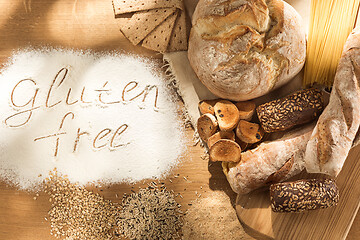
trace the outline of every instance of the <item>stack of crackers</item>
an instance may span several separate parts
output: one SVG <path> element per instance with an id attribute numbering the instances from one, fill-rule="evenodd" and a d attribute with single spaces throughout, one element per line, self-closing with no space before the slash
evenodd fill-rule
<path id="1" fill-rule="evenodd" d="M 120 19 L 120 29 L 124 36 L 130 40 L 135 45 L 141 44 L 143 47 L 160 52 L 167 52 L 187 50 L 187 28 L 185 8 L 182 0 L 113 0 L 113 4 L 115 15 L 115 17 Z"/>

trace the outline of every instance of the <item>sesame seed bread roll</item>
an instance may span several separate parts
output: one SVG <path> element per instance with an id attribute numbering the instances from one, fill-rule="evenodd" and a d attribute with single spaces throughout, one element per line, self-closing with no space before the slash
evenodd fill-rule
<path id="1" fill-rule="evenodd" d="M 321 91 L 313 88 L 299 91 L 280 99 L 275 100 L 261 105 L 257 107 L 256 111 L 261 124 L 264 130 L 269 133 L 271 132 L 282 131 L 292 128 L 292 127 L 310 122 L 316 118 L 320 115 L 324 108 L 324 104 L 323 95 Z"/>
<path id="2" fill-rule="evenodd" d="M 221 98 L 237 101 L 244 101 L 262 96 L 283 85 L 295 76 L 302 68 L 305 62 L 306 50 L 305 34 L 302 27 L 302 19 L 293 7 L 281 0 L 235 0 L 231 1 L 217 0 L 200 0 L 193 15 L 192 22 L 192 27 L 189 40 L 188 54 L 189 62 L 200 80 L 212 93 Z"/>
<path id="3" fill-rule="evenodd" d="M 278 183 L 270 186 L 270 195 L 271 207 L 274 212 L 300 212 L 308 210 L 312 210 L 331 207 L 336 205 L 339 200 L 339 191 L 337 186 L 334 180 L 328 179 L 310 179 L 306 180 L 301 180 L 293 182 Z"/>
<path id="4" fill-rule="evenodd" d="M 291 132 L 279 139 L 274 141 L 261 143 L 257 148 L 241 153 L 241 161 L 238 163 L 223 163 L 223 170 L 233 191 L 239 194 L 246 194 L 254 190 L 275 182 L 281 182 L 301 172 L 304 168 L 304 163 L 303 159 L 307 143 L 315 126 L 312 124 L 301 129 Z"/>
<path id="5" fill-rule="evenodd" d="M 305 157 L 306 168 L 309 173 L 323 173 L 336 177 L 341 170 L 351 148 L 354 140 L 359 129 L 360 121 L 360 30 L 360 26 L 351 33 L 345 45 L 344 50 L 337 69 L 332 90 L 330 96 L 329 103 L 319 118 L 319 119 L 307 147 Z"/>

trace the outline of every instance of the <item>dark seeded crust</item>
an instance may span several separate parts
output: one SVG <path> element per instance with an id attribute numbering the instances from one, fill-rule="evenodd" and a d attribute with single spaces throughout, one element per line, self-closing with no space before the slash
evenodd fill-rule
<path id="1" fill-rule="evenodd" d="M 322 92 L 316 89 L 312 88 L 310 89 L 302 90 L 294 93 L 281 99 L 278 99 L 261 105 L 257 107 L 256 111 L 261 124 L 264 130 L 269 133 L 273 132 L 286 130 L 298 125 L 304 124 L 310 122 L 320 115 L 324 108 L 323 96 Z"/>
<path id="2" fill-rule="evenodd" d="M 271 207 L 274 212 L 300 212 L 308 210 L 313 210 L 322 208 L 326 208 L 334 206 L 338 203 L 339 197 L 339 193 L 338 188 L 334 180 L 328 179 L 309 179 L 307 180 L 301 180 L 293 182 L 280 183 L 274 184 L 270 186 L 270 195 Z"/>

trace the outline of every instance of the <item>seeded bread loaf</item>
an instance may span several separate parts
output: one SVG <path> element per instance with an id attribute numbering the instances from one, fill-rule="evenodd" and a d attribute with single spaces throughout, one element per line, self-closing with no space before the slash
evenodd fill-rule
<path id="1" fill-rule="evenodd" d="M 333 176 L 337 176 L 341 170 L 349 152 L 352 146 L 360 125 L 360 32 L 360 28 L 356 28 L 350 35 L 345 45 L 343 53 L 338 66 L 332 90 L 330 96 L 329 103 L 320 117 L 315 128 L 306 150 L 305 159 L 307 171 L 313 173 L 324 173 Z"/>
<path id="2" fill-rule="evenodd" d="M 302 68 L 305 62 L 306 48 L 305 34 L 302 29 L 301 18 L 297 12 L 288 4 L 281 0 L 235 0 L 231 1 L 217 0 L 200 0 L 193 15 L 192 21 L 193 27 L 190 34 L 188 53 L 188 57 L 191 65 L 201 82 L 213 93 L 219 97 L 236 101 L 243 101 L 255 98 L 266 94 L 272 90 L 281 86 L 294 77 Z"/>
<path id="3" fill-rule="evenodd" d="M 270 186 L 270 198 L 272 210 L 275 212 L 301 212 L 307 210 L 313 210 L 322 208 L 326 208 L 334 206 L 338 203 L 339 197 L 339 191 L 337 186 L 334 180 L 328 179 L 310 179 L 306 180 L 301 180 L 294 182 L 277 183 Z"/>
<path id="4" fill-rule="evenodd" d="M 278 182 L 283 181 L 301 172 L 304 168 L 304 163 L 303 159 L 307 143 L 315 126 L 312 124 L 301 129 L 289 133 L 282 138 L 274 141 L 261 143 L 257 148 L 241 153 L 241 161 L 237 163 L 223 163 L 223 170 L 233 191 L 239 194 L 245 194 L 274 182 Z"/>
<path id="5" fill-rule="evenodd" d="M 267 132 L 273 132 L 286 130 L 298 125 L 310 122 L 320 115 L 324 108 L 324 104 L 322 92 L 316 89 L 312 88 L 313 89 L 307 89 L 296 92 L 281 99 L 275 100 L 261 105 L 257 107 L 256 111 L 259 119 L 263 128 Z"/>

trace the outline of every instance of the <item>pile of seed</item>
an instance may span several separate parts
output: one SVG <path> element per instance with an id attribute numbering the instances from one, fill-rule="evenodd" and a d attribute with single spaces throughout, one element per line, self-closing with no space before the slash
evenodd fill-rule
<path id="1" fill-rule="evenodd" d="M 98 194 L 89 191 L 75 184 L 71 184 L 67 178 L 59 175 L 55 173 L 50 173 L 50 177 L 45 182 L 46 191 L 50 196 L 50 202 L 52 202 L 52 207 L 49 213 L 49 219 L 51 226 L 51 234 L 57 238 L 74 239 L 113 239 L 112 231 L 116 223 L 117 216 L 119 212 L 119 207 L 115 205 L 110 201 L 105 199 Z"/>
<path id="2" fill-rule="evenodd" d="M 154 184 L 145 189 L 140 189 L 138 193 L 133 193 L 128 196 L 124 196 L 122 203 L 122 210 L 121 210 L 118 222 L 117 233 L 129 239 L 180 239 L 179 231 L 182 226 L 182 218 L 183 214 L 180 209 L 181 206 L 174 200 L 174 195 L 170 192 L 162 185 L 158 187 L 153 181 Z"/>
<path id="3" fill-rule="evenodd" d="M 191 208 L 187 211 L 184 220 L 184 225 L 182 229 L 183 236 L 183 240 L 196 239 L 227 240 L 227 239 L 236 240 L 248 240 L 253 239 L 246 234 L 237 217 L 236 212 L 232 205 L 228 196 L 223 192 L 212 192 L 209 196 L 195 200 L 192 204 Z"/>

